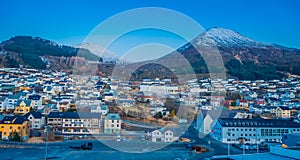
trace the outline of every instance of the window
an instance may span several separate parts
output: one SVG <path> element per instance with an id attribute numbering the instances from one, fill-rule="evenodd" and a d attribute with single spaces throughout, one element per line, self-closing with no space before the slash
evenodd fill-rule
<path id="1" fill-rule="evenodd" d="M 12 126 L 10 126 L 10 129 L 12 129 Z"/>

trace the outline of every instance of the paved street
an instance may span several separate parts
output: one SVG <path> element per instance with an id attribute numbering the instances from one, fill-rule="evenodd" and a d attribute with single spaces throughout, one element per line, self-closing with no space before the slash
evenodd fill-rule
<path id="1" fill-rule="evenodd" d="M 176 142 L 171 144 L 165 143 L 155 143 L 146 141 L 134 140 L 127 140 L 119 142 L 115 140 L 101 140 L 101 142 L 97 140 L 71 140 L 63 142 L 54 142 L 48 143 L 47 157 L 50 159 L 98 159 L 105 160 L 118 159 L 122 160 L 133 159 L 159 159 L 172 160 L 176 158 L 201 159 L 215 155 L 228 155 L 228 146 L 217 141 L 208 136 L 200 139 L 193 127 L 190 127 L 183 136 L 192 140 L 191 145 L 201 145 L 209 148 L 210 152 L 199 154 L 195 154 L 186 148 L 186 144 Z M 19 147 L 24 147 L 22 148 L 0 148 L 1 159 L 45 159 L 45 144 L 19 143 L 15 144 L 10 142 L 0 142 L 0 146 Z M 93 142 L 93 150 L 80 150 L 70 148 L 70 146 L 77 147 L 81 146 L 82 144 L 86 144 L 89 142 Z M 230 154 L 241 154 L 244 152 L 237 148 L 230 146 Z M 255 153 L 255 151 L 246 151 L 246 154 L 251 153 Z M 207 142 L 210 141 L 210 144 Z"/>

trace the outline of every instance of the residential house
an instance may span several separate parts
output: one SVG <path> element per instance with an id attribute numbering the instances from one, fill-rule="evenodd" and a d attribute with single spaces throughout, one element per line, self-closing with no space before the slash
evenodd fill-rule
<path id="1" fill-rule="evenodd" d="M 119 115 L 118 114 L 114 114 L 110 113 L 111 114 L 108 114 L 104 120 L 104 133 L 115 133 L 119 134 L 121 131 L 121 119 Z"/>
<path id="2" fill-rule="evenodd" d="M 29 120 L 30 122 L 30 128 L 33 129 L 43 129 L 43 128 L 45 124 L 45 117 L 39 112 L 29 112 L 24 115 L 22 116 L 25 118 Z"/>
<path id="3" fill-rule="evenodd" d="M 6 112 L 7 104 L 7 97 L 5 96 L 1 96 L 0 99 L 0 111 L 2 114 L 5 110 Z"/>
<path id="4" fill-rule="evenodd" d="M 51 112 L 59 112 L 59 109 L 56 104 L 48 104 L 41 110 L 39 110 L 42 114 L 47 115 Z"/>
<path id="5" fill-rule="evenodd" d="M 275 115 L 279 118 L 291 118 L 291 109 L 289 107 L 281 106 L 279 107 L 277 107 L 276 110 Z"/>
<path id="6" fill-rule="evenodd" d="M 234 111 L 220 110 L 200 110 L 198 114 L 196 125 L 196 129 L 202 134 L 204 135 L 209 134 L 212 130 L 218 119 L 219 118 L 234 118 L 237 114 L 238 113 Z"/>
<path id="7" fill-rule="evenodd" d="M 6 100 L 7 106 L 7 110 L 13 111 L 14 110 L 18 100 L 21 99 L 21 95 L 9 95 Z"/>
<path id="8" fill-rule="evenodd" d="M 11 133 L 13 132 L 17 132 L 22 139 L 23 140 L 25 140 L 29 138 L 30 132 L 30 124 L 29 120 L 28 120 L 21 116 L 5 116 L 3 120 L 0 123 L 0 138 L 8 140 Z"/>
<path id="9" fill-rule="evenodd" d="M 159 112 L 162 112 L 163 114 L 163 111 L 166 111 L 166 107 L 162 105 L 151 105 L 150 108 L 150 112 L 153 116 Z"/>
<path id="10" fill-rule="evenodd" d="M 14 109 L 14 114 L 25 114 L 31 111 L 32 108 L 33 110 L 33 105 L 34 105 L 33 101 L 29 100 L 19 100 L 16 104 L 15 111 Z"/>
<path id="11" fill-rule="evenodd" d="M 174 142 L 179 140 L 179 136 L 184 132 L 181 132 L 179 128 L 163 128 L 159 129 L 156 129 L 147 131 L 146 136 L 147 139 L 153 142 Z"/>
<path id="12" fill-rule="evenodd" d="M 42 107 L 42 97 L 39 95 L 29 95 L 28 98 L 28 100 L 32 100 L 34 103 L 34 110 L 38 111 L 36 110 L 41 109 L 42 109 L 43 105 Z"/>
<path id="13" fill-rule="evenodd" d="M 91 106 L 91 113 L 102 113 L 100 114 L 104 115 L 108 114 L 109 110 L 108 106 L 105 104 L 101 104 L 97 106 Z"/>

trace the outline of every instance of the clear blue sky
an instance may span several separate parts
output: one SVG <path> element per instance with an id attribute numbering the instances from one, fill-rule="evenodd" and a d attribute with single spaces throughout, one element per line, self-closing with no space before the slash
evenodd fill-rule
<path id="1" fill-rule="evenodd" d="M 63 0 L 9 0 L 1 2 L 0 13 L 0 41 L 6 40 L 13 36 L 20 35 L 26 35 L 37 36 L 55 41 L 61 44 L 75 44 L 80 43 L 87 34 L 95 27 L 104 20 L 120 12 L 139 7 L 162 7 L 172 9 L 185 14 L 194 19 L 206 29 L 211 28 L 216 26 L 235 30 L 246 36 L 259 41 L 279 44 L 291 47 L 300 48 L 300 1 L 294 0 L 251 0 L 247 1 L 237 0 L 226 1 L 222 0 L 217 1 L 209 0 L 204 1 L 196 0 L 182 1 L 184 0 L 109 0 L 105 1 L 99 0 L 92 1 L 74 0 L 67 1 Z"/>

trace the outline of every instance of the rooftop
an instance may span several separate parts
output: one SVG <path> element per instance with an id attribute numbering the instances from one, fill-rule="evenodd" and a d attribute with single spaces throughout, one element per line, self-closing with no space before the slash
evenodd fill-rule
<path id="1" fill-rule="evenodd" d="M 222 118 L 218 120 L 220 124 L 224 127 L 260 127 L 279 128 L 283 128 L 281 127 L 290 128 L 300 128 L 300 124 L 292 121 L 291 120 L 275 119 L 240 119 L 226 118 Z"/>

